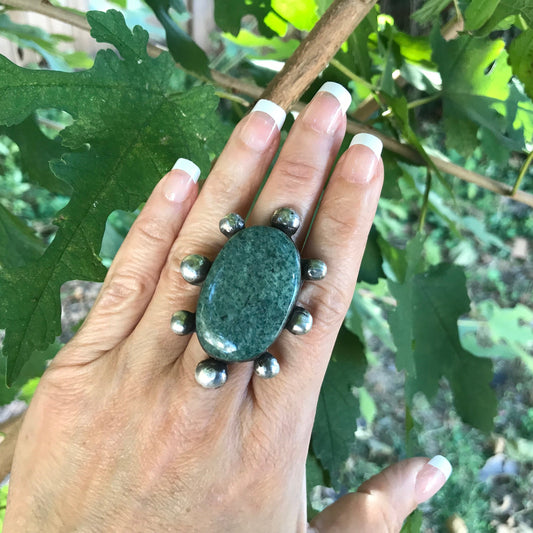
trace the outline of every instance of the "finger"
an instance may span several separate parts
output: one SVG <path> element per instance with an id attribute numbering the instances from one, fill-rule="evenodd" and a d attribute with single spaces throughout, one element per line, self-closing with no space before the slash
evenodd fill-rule
<path id="1" fill-rule="evenodd" d="M 319 90 L 315 96 L 295 122 L 266 183 L 255 205 L 250 218 L 249 225 L 268 225 L 273 212 L 280 207 L 291 207 L 301 216 L 301 226 L 294 238 L 297 243 L 302 243 L 317 202 L 345 134 L 346 120 L 346 111 L 351 102 L 351 95 L 342 85 L 328 81 Z"/>
<path id="2" fill-rule="evenodd" d="M 271 352 L 280 359 L 281 372 L 276 379 L 263 381 L 254 377 L 254 390 L 259 401 L 272 402 L 271 397 L 288 398 L 287 403 L 302 416 L 301 405 L 305 406 L 305 414 L 308 423 L 312 423 L 316 401 L 334 343 L 343 320 L 352 299 L 359 267 L 379 198 L 383 179 L 383 168 L 380 156 L 381 144 L 376 148 L 373 136 L 362 137 L 356 136 L 353 144 L 340 158 L 326 189 L 308 240 L 302 254 L 303 258 L 318 258 L 326 261 L 328 272 L 323 280 L 305 282 L 299 297 L 299 304 L 311 312 L 313 324 L 310 332 L 302 336 L 291 335 L 288 331 L 282 334 Z M 375 153 L 367 144 L 374 146 Z"/>
<path id="3" fill-rule="evenodd" d="M 108 272 L 98 297 L 84 324 L 74 339 L 74 343 L 92 347 L 101 352 L 108 351 L 124 339 L 135 327 L 146 308 L 152 296 L 159 278 L 159 274 L 171 247 L 197 194 L 197 182 L 200 172 L 198 167 L 186 159 L 179 159 L 174 167 L 157 185 L 130 230 L 118 252 Z M 79 357 L 94 357 L 94 353 L 86 350 Z"/>
<path id="4" fill-rule="evenodd" d="M 159 365 L 165 365 L 175 360 L 189 342 L 190 336 L 178 337 L 170 330 L 170 319 L 173 313 L 179 310 L 195 311 L 200 287 L 190 285 L 183 279 L 179 269 L 182 259 L 188 254 L 200 254 L 213 260 L 226 239 L 219 230 L 219 220 L 232 211 L 245 216 L 278 146 L 281 125 L 285 116 L 284 111 L 274 103 L 261 100 L 250 114 L 239 123 L 205 183 L 170 252 L 153 297 L 138 327 L 131 337 L 132 345 L 137 341 L 143 341 L 145 348 L 142 353 L 137 353 L 135 357 L 147 359 L 148 364 L 155 362 Z"/>
<path id="5" fill-rule="evenodd" d="M 357 492 L 346 495 L 317 515 L 310 524 L 312 529 L 308 532 L 324 533 L 340 531 L 352 531 L 356 530 L 360 533 L 380 533 L 399 532 L 405 519 L 419 504 L 428 500 L 445 484 L 452 471 L 452 467 L 446 458 L 439 455 L 430 460 L 426 458 L 414 458 L 405 460 L 387 468 L 361 485 Z"/>

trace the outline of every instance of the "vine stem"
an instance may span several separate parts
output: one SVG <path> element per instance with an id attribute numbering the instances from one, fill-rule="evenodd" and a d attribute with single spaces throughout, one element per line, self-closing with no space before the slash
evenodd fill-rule
<path id="1" fill-rule="evenodd" d="M 430 96 L 408 102 L 407 107 L 408 109 L 412 109 L 426 104 L 434 101 L 440 98 L 442 93 L 438 92 Z"/>
<path id="2" fill-rule="evenodd" d="M 362 85 L 370 90 L 371 92 L 376 93 L 377 89 L 371 83 L 357 75 L 336 59 L 332 58 L 329 63 L 357 84 Z"/>
<path id="3" fill-rule="evenodd" d="M 517 188 L 514 192 L 512 187 L 462 167 L 442 158 L 430 156 L 436 167 L 442 172 L 453 175 L 460 179 L 477 185 L 497 194 L 510 197 L 515 200 L 533 208 L 533 195 Z M 56 7 L 48 3 L 31 0 L 0 0 L 0 3 L 13 8 L 36 12 L 67 23 L 88 31 L 90 29 L 85 17 L 76 12 Z M 354 134 L 364 132 L 378 136 L 382 141 L 386 149 L 416 164 L 426 165 L 416 150 L 410 146 L 402 143 L 380 132 L 353 120 L 347 120 L 347 133 Z M 212 69 L 211 74 L 214 82 L 222 88 L 258 99 L 265 94 L 262 88 L 252 83 L 246 82 Z M 150 55 L 156 56 L 167 49 L 162 46 L 149 41 L 147 49 Z M 290 110 L 301 111 L 305 105 L 299 101 L 290 105 Z M 330 23 L 334 27 L 336 20 L 330 18 Z M 291 96 L 291 100 L 295 101 L 294 96 Z M 273 81 L 282 73 L 284 68 Z"/>
<path id="4" fill-rule="evenodd" d="M 431 187 L 432 179 L 432 174 L 429 166 L 427 169 L 426 182 L 423 199 L 418 226 L 418 233 L 422 232 L 424 228 L 426 216 L 428 210 L 429 200 L 429 195 Z"/>
<path id="5" fill-rule="evenodd" d="M 533 159 L 533 151 L 531 151 L 528 156 L 526 160 L 521 168 L 518 176 L 514 185 L 512 189 L 511 196 L 514 197 L 519 189 L 521 183 Z"/>

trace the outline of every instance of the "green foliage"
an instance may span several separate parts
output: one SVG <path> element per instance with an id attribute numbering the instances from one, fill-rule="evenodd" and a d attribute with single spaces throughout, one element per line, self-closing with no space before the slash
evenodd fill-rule
<path id="1" fill-rule="evenodd" d="M 334 486 L 338 486 L 340 473 L 349 453 L 350 446 L 355 429 L 355 424 L 358 408 L 358 403 L 352 391 L 352 386 L 357 385 L 362 386 L 366 364 L 363 347 L 359 339 L 346 328 L 342 328 L 336 342 L 332 359 L 328 367 L 318 402 L 317 411 L 311 442 L 313 451 L 323 467 L 330 473 Z"/>
<path id="2" fill-rule="evenodd" d="M 167 42 L 168 47 L 175 61 L 182 65 L 183 68 L 204 76 L 210 77 L 208 65 L 208 59 L 205 53 L 178 24 L 174 21 L 169 12 L 170 7 L 181 13 L 185 9 L 181 0 L 146 0 L 146 2 L 151 8 L 165 29 Z"/>
<path id="3" fill-rule="evenodd" d="M 38 108 L 53 107 L 65 110 L 74 117 L 74 124 L 62 131 L 62 144 L 73 151 L 50 165 L 55 176 L 69 184 L 73 190 L 70 202 L 57 216 L 58 232 L 42 257 L 17 269 L 3 270 L 0 274 L 0 288 L 4 297 L 0 304 L 0 326 L 7 329 L 3 350 L 7 360 L 7 379 L 10 384 L 34 351 L 45 349 L 60 332 L 59 287 L 69 279 L 101 280 L 106 272 L 98 257 L 105 221 L 114 209 L 133 210 L 145 199 L 157 181 L 172 164 L 178 154 L 194 159 L 206 171 L 209 166 L 209 151 L 216 152 L 222 146 L 221 129 L 213 112 L 218 102 L 211 88 L 200 88 L 183 93 L 183 78 L 167 53 L 152 59 L 146 53 L 147 33 L 138 26 L 130 33 L 118 11 L 110 11 L 106 14 L 91 11 L 88 16 L 95 39 L 115 45 L 123 59 L 110 50 L 99 51 L 92 69 L 77 73 L 26 70 L 15 66 L 4 58 L 0 58 L 0 93 L 4 104 L 0 112 L 0 122 L 7 126 L 19 123 Z M 9 301 L 19 301 L 15 310 L 9 305 Z"/>
<path id="4" fill-rule="evenodd" d="M 524 85 L 525 90 L 529 97 L 533 99 L 533 29 L 528 29 L 513 40 L 509 50 L 509 59 L 513 73 Z"/>

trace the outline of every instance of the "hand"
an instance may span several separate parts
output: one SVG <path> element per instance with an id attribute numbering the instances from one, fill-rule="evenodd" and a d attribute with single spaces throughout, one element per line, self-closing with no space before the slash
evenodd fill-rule
<path id="1" fill-rule="evenodd" d="M 383 174 L 379 141 L 368 136 L 348 149 L 337 162 L 301 257 L 323 258 L 329 269 L 324 281 L 305 283 L 298 301 L 314 316 L 314 327 L 305 337 L 284 332 L 271 348 L 281 365 L 280 375 L 267 381 L 253 375 L 252 362 L 231 365 L 227 384 L 217 390 L 206 390 L 195 382 L 195 366 L 206 357 L 195 335 L 180 338 L 171 332 L 168 320 L 177 309 L 195 309 L 199 288 L 187 284 L 178 271 L 182 257 L 194 252 L 213 259 L 226 240 L 218 229 L 218 221 L 230 211 L 246 215 L 279 144 L 279 129 L 273 117 L 282 118 L 283 112 L 270 102 L 265 111 L 253 111 L 239 123 L 199 195 L 190 164 L 171 171 L 158 183 L 112 264 L 95 305 L 77 335 L 60 351 L 44 374 L 25 417 L 14 459 L 4 532 L 246 532 L 306 532 L 305 463 L 318 395 L 331 352 L 354 290 L 357 273 L 381 189 Z M 273 210 L 288 205 L 302 216 L 302 226 L 293 239 L 301 248 L 315 208 L 345 133 L 348 93 L 337 84 L 329 84 L 330 92 L 320 91 L 296 121 L 246 225 L 267 225 Z M 363 532 L 398 531 L 404 518 L 422 500 L 432 495 L 445 482 L 445 475 L 421 457 L 401 462 L 364 484 L 358 493 L 343 498 L 312 521 L 319 532 Z"/>

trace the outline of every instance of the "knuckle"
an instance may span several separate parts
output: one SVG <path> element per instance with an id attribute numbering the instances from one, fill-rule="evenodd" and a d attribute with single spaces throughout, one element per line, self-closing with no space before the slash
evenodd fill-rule
<path id="1" fill-rule="evenodd" d="M 152 292 L 155 286 L 155 280 L 146 274 L 142 275 L 138 273 L 123 272 L 115 274 L 108 282 L 104 284 L 101 295 L 97 303 L 101 311 L 111 308 L 114 311 L 126 304 L 130 304 L 131 302 L 144 297 L 147 293 Z"/>
<path id="2" fill-rule="evenodd" d="M 173 233 L 170 231 L 168 221 L 167 221 L 153 217 L 141 217 L 136 220 L 135 229 L 140 238 L 145 241 L 149 245 L 157 245 L 166 244 L 173 239 Z"/>
<path id="3" fill-rule="evenodd" d="M 338 202 L 337 205 L 331 206 L 322 214 L 321 226 L 321 233 L 336 242 L 352 240 L 356 233 L 357 227 L 356 218 L 357 214 L 353 208 L 353 205 L 344 205 L 344 203 Z"/>
<path id="4" fill-rule="evenodd" d="M 284 188 L 286 188 L 290 191 L 294 191 L 301 195 L 303 191 L 308 189 L 310 183 L 319 180 L 321 181 L 324 173 L 324 169 L 312 162 L 300 159 L 294 159 L 280 158 L 276 164 L 275 171 L 281 179 Z"/>
<path id="5" fill-rule="evenodd" d="M 352 295 L 349 295 L 334 283 L 323 280 L 313 286 L 313 289 L 310 293 L 310 298 L 308 306 L 313 309 L 314 327 L 322 331 L 328 331 L 339 327 L 347 311 Z"/>

